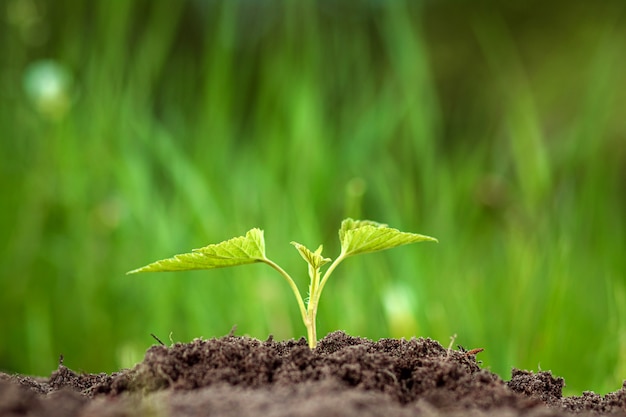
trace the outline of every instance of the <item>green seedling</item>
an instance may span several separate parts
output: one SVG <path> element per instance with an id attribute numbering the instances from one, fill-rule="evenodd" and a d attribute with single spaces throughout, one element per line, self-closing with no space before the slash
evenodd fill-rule
<path id="1" fill-rule="evenodd" d="M 343 221 L 339 233 L 341 251 L 338 257 L 334 260 L 322 256 L 322 244 L 313 252 L 298 242 L 291 242 L 308 264 L 308 271 L 310 279 L 308 300 L 303 298 L 293 278 L 283 269 L 266 256 L 263 231 L 255 227 L 242 236 L 194 250 L 190 253 L 180 254 L 173 257 L 155 262 L 127 273 L 129 274 L 144 272 L 165 272 L 210 269 L 256 263 L 265 263 L 280 273 L 287 282 L 295 295 L 307 334 L 308 344 L 312 350 L 317 344 L 316 327 L 316 314 L 322 291 L 332 273 L 341 262 L 350 256 L 384 250 L 407 244 L 426 241 L 437 242 L 435 238 L 419 234 L 403 232 L 383 224 L 371 221 L 355 220 L 348 218 Z M 322 267 L 331 263 L 322 275 Z"/>

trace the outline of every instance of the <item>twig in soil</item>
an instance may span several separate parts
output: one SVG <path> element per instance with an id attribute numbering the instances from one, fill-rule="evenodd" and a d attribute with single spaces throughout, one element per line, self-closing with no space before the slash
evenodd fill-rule
<path id="1" fill-rule="evenodd" d="M 150 334 L 160 345 L 165 346 L 165 345 L 155 334 L 151 333 Z"/>
<path id="2" fill-rule="evenodd" d="M 469 350 L 465 349 L 462 345 L 458 345 L 459 350 L 465 355 L 467 361 L 471 358 L 479 365 L 482 365 L 482 361 L 477 361 L 475 355 L 485 350 L 484 348 L 476 348 Z"/>
<path id="3" fill-rule="evenodd" d="M 458 345 L 459 350 L 467 356 L 475 355 L 485 350 L 484 348 L 475 348 L 470 350 L 466 350 L 462 345 Z"/>
<path id="4" fill-rule="evenodd" d="M 450 343 L 448 347 L 446 356 L 445 360 L 449 360 L 448 359 L 452 350 L 452 346 L 457 336 L 457 334 L 453 334 L 450 338 Z"/>

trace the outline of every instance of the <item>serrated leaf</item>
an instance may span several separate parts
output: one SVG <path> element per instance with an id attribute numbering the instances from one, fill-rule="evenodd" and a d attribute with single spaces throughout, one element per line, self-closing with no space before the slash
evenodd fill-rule
<path id="1" fill-rule="evenodd" d="M 291 242 L 292 246 L 293 244 L 302 257 L 310 266 L 316 270 L 320 270 L 318 269 L 325 264 L 330 262 L 332 259 L 322 257 L 321 254 L 323 247 L 321 244 L 315 252 L 310 250 L 303 245 L 299 243 L 295 242 Z"/>
<path id="2" fill-rule="evenodd" d="M 355 220 L 348 218 L 343 221 L 339 233 L 343 257 L 357 254 L 374 252 L 388 249 L 412 243 L 431 241 L 432 242 L 438 242 L 435 238 L 419 234 L 404 232 L 388 227 L 388 225 L 366 220 Z"/>
<path id="3" fill-rule="evenodd" d="M 168 259 L 160 260 L 127 273 L 129 274 L 143 272 L 164 272 L 194 270 L 211 269 L 261 262 L 266 259 L 265 252 L 265 248 L 264 235 L 262 230 L 255 228 L 247 232 L 245 236 L 238 237 L 216 244 L 212 244 L 202 248 L 195 249 L 190 253 L 180 254 Z"/>

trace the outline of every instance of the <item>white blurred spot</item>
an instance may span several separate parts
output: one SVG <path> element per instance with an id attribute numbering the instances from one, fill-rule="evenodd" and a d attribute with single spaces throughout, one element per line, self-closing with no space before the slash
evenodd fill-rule
<path id="1" fill-rule="evenodd" d="M 24 72 L 23 83 L 24 90 L 38 112 L 43 116 L 50 119 L 57 120 L 63 117 L 69 109 L 71 104 L 71 90 L 73 82 L 72 76 L 68 69 L 57 62 L 52 60 L 41 60 L 33 63 L 28 66 Z"/>
<path id="2" fill-rule="evenodd" d="M 414 315 L 414 310 L 416 302 L 411 290 L 407 286 L 400 283 L 395 283 L 388 287 L 384 294 L 383 299 L 384 307 L 386 314 L 390 331 L 392 337 L 409 337 L 418 333 L 418 325 Z"/>
<path id="3" fill-rule="evenodd" d="M 143 360 L 144 355 L 145 351 L 143 347 L 139 347 L 133 344 L 129 343 L 125 343 L 120 346 L 116 349 L 116 356 L 117 362 L 121 368 L 131 368 Z"/>

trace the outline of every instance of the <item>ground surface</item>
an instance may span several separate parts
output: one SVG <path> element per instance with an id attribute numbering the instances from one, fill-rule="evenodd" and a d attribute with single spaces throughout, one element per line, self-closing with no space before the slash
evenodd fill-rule
<path id="1" fill-rule="evenodd" d="M 360 416 L 439 416 L 468 415 L 483 416 L 502 415 L 509 416 L 626 415 L 626 384 L 618 391 L 602 396 L 590 393 L 577 397 L 562 398 L 563 380 L 546 372 L 532 373 L 513 369 L 511 380 L 506 383 L 496 375 L 479 367 L 474 354 L 460 350 L 449 350 L 429 339 L 413 339 L 409 340 L 383 339 L 377 342 L 349 336 L 342 332 L 334 332 L 320 341 L 317 348 L 311 352 L 304 340 L 277 342 L 270 339 L 263 341 L 230 335 L 219 339 L 201 340 L 170 346 L 154 346 L 147 351 L 144 361 L 134 368 L 109 375 L 77 374 L 62 365 L 47 378 L 0 374 L 0 416 L 87 416 L 91 417 L 154 416 Z"/>

